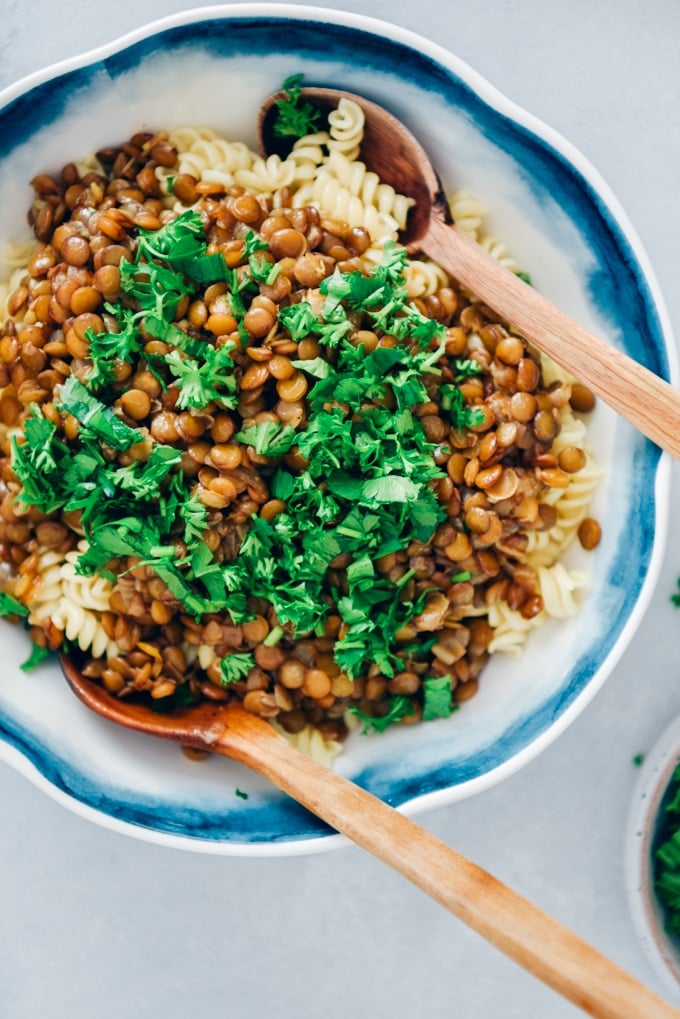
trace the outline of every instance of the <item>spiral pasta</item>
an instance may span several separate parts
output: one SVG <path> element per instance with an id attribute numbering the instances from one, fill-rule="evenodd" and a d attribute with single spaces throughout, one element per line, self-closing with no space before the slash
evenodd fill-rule
<path id="1" fill-rule="evenodd" d="M 530 535 L 527 550 L 527 560 L 534 568 L 552 564 L 566 550 L 573 540 L 580 525 L 587 516 L 594 492 L 602 476 L 602 469 L 589 457 L 585 467 L 572 477 L 567 488 L 560 490 L 553 489 L 552 493 L 559 492 L 559 497 L 552 503 L 558 517 L 553 527 L 545 531 L 533 531 Z"/>
<path id="2" fill-rule="evenodd" d="M 355 160 L 359 152 L 364 130 L 365 118 L 361 107 L 352 100 L 344 97 L 339 100 L 338 107 L 329 114 L 328 119 L 330 139 L 328 143 L 328 148 L 331 153 L 341 153 L 349 160 Z"/>
<path id="3" fill-rule="evenodd" d="M 179 173 L 192 175 L 199 180 L 231 186 L 235 183 L 235 173 L 251 169 L 259 157 L 243 142 L 232 142 L 208 128 L 181 127 L 170 132 L 168 141 L 178 150 L 178 165 L 171 170 L 161 166 L 156 167 L 155 174 L 167 193 L 169 189 L 167 179 Z"/>
<path id="4" fill-rule="evenodd" d="M 340 184 L 349 191 L 351 195 L 361 198 L 364 204 L 373 206 L 380 212 L 393 218 L 401 231 L 405 228 L 409 209 L 413 206 L 414 200 L 398 193 L 393 187 L 382 182 L 377 174 L 368 170 L 363 162 L 349 159 L 345 154 L 339 151 L 332 151 L 325 165 L 325 169 L 339 180 Z"/>
<path id="5" fill-rule="evenodd" d="M 86 543 L 81 542 L 78 551 L 72 551 L 63 556 L 52 550 L 41 550 L 37 573 L 38 581 L 34 582 L 26 599 L 30 612 L 28 619 L 29 625 L 40 625 L 49 620 L 57 629 L 62 631 L 67 639 L 77 644 L 82 651 L 90 651 L 95 657 L 112 656 L 118 653 L 118 646 L 108 636 L 101 623 L 101 613 L 108 611 L 112 584 L 100 576 L 81 576 L 76 573 L 75 565 L 79 556 L 86 548 Z"/>
<path id="6" fill-rule="evenodd" d="M 539 567 L 537 572 L 546 615 L 553 618 L 564 619 L 576 616 L 579 610 L 579 605 L 574 593 L 585 586 L 587 578 L 583 572 L 567 570 L 561 562 L 557 562 L 549 567 Z"/>
<path id="7" fill-rule="evenodd" d="M 270 194 L 292 184 L 295 178 L 297 166 L 295 160 L 291 159 L 282 160 L 278 155 L 274 154 L 265 159 L 257 157 L 250 166 L 236 169 L 233 176 L 234 183 L 258 194 Z"/>
<path id="8" fill-rule="evenodd" d="M 274 723 L 274 727 L 285 737 L 290 744 L 320 764 L 330 767 L 333 761 L 342 751 L 342 744 L 336 740 L 325 738 L 321 732 L 313 726 L 308 724 L 299 733 L 290 733 Z"/>
<path id="9" fill-rule="evenodd" d="M 489 605 L 488 616 L 488 621 L 494 632 L 489 645 L 489 651 L 492 655 L 497 652 L 510 655 L 519 655 L 524 649 L 528 636 L 542 621 L 541 615 L 528 619 L 524 618 L 519 611 L 511 609 L 505 602 Z"/>
<path id="10" fill-rule="evenodd" d="M 320 132 L 304 136 L 295 141 L 289 157 L 296 163 L 295 179 L 299 181 L 312 179 L 316 173 L 318 168 L 327 158 L 327 145 L 330 137 L 327 132 Z"/>
<path id="11" fill-rule="evenodd" d="M 64 557 L 53 550 L 44 549 L 39 553 L 37 570 L 29 590 L 23 597 L 30 610 L 29 623 L 34 626 L 51 617 L 53 611 L 62 596 L 61 579 L 61 569 L 64 562 Z"/>
<path id="12" fill-rule="evenodd" d="M 477 241 L 481 247 L 497 261 L 511 272 L 518 273 L 520 270 L 520 266 L 511 254 L 506 243 L 493 235 L 489 234 L 478 236 Z"/>
<path id="13" fill-rule="evenodd" d="M 8 314 L 8 298 L 21 284 L 26 274 L 26 265 L 31 254 L 36 245 L 35 238 L 16 243 L 9 242 L 6 246 L 4 259 L 6 270 L 9 274 L 0 279 L 0 319 L 4 319 Z"/>
<path id="14" fill-rule="evenodd" d="M 381 211 L 374 205 L 365 203 L 360 196 L 353 194 L 348 188 L 344 187 L 338 177 L 328 171 L 324 166 L 312 181 L 302 184 L 293 197 L 293 208 L 301 208 L 307 205 L 314 205 L 336 219 L 343 220 L 353 227 L 364 227 L 379 244 L 390 240 L 397 240 L 400 225 L 391 213 Z"/>
<path id="15" fill-rule="evenodd" d="M 478 232 L 487 213 L 486 207 L 475 195 L 464 189 L 458 189 L 449 196 L 448 200 L 452 218 L 458 229 L 470 236 L 473 240 L 477 240 Z"/>

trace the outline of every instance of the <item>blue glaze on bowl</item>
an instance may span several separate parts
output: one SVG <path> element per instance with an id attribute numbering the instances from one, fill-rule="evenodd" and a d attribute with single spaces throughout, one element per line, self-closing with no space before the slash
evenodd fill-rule
<path id="1" fill-rule="evenodd" d="M 669 327 L 637 239 L 603 182 L 581 156 L 553 132 L 513 106 L 451 55 L 408 33 L 356 16 L 298 8 L 253 5 L 200 11 L 171 18 L 113 46 L 9 93 L 0 115 L 4 173 L 16 181 L 18 195 L 31 175 L 85 152 L 128 135 L 142 126 L 164 88 L 169 90 L 167 116 L 194 100 L 194 124 L 206 118 L 225 129 L 249 107 L 252 125 L 260 101 L 290 73 L 304 70 L 308 83 L 345 87 L 389 106 L 420 137 L 444 178 L 459 165 L 472 175 L 463 185 L 474 191 L 477 177 L 485 183 L 489 205 L 510 222 L 519 208 L 526 226 L 526 252 L 536 257 L 535 283 L 557 302 L 657 374 L 670 379 L 675 371 Z M 450 719 L 364 738 L 355 734 L 338 765 L 349 777 L 392 804 L 412 811 L 465 796 L 512 772 L 550 742 L 581 710 L 616 664 L 644 611 L 659 567 L 665 534 L 670 465 L 655 447 L 602 407 L 593 419 L 592 436 L 598 460 L 617 463 L 616 478 L 608 474 L 598 498 L 607 515 L 606 541 L 592 560 L 589 605 L 578 618 L 532 638 L 522 666 L 493 661 L 478 695 Z M 9 763 L 26 762 L 26 771 L 95 819 L 143 837 L 220 852 L 295 852 L 337 844 L 327 826 L 287 799 L 237 772 L 237 783 L 249 796 L 241 800 L 224 761 L 220 772 L 181 760 L 176 748 L 163 746 L 149 763 L 146 748 L 117 731 L 96 729 L 98 722 L 66 696 L 51 672 L 34 689 L 12 690 L 6 678 L 0 686 L 0 747 L 13 748 Z M 75 150 L 72 137 L 83 102 L 103 111 Z M 262 65 L 256 95 L 238 83 L 239 71 L 250 82 L 253 60 Z M 0 208 L 0 240 L 11 238 L 14 211 Z M 213 83 L 209 94 L 195 82 L 198 67 Z M 135 776 L 124 769 L 130 754 L 140 762 Z M 8 649 L 22 636 L 3 632 L 0 638 Z M 214 82 L 224 75 L 224 96 L 214 96 Z M 68 124 L 61 142 L 55 122 Z M 450 154 L 448 135 L 460 144 Z"/>

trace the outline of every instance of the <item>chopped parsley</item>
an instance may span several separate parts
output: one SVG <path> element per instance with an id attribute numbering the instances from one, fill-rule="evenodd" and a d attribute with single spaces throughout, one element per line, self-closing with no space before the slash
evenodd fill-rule
<path id="1" fill-rule="evenodd" d="M 384 715 L 374 716 L 365 713 L 355 706 L 350 706 L 349 710 L 363 723 L 362 732 L 365 734 L 372 731 L 378 733 L 384 732 L 388 727 L 401 721 L 405 718 L 416 714 L 411 698 L 403 695 L 395 695 L 390 698 L 388 709 Z"/>
<path id="2" fill-rule="evenodd" d="M 237 383 L 230 351 L 227 347 L 214 347 L 206 343 L 202 352 L 203 356 L 201 360 L 186 356 L 175 350 L 166 355 L 164 361 L 177 381 L 179 392 L 176 406 L 182 409 L 188 408 L 200 411 L 213 401 L 226 408 L 234 408 L 237 400 Z"/>
<path id="3" fill-rule="evenodd" d="M 229 685 L 246 677 L 255 664 L 254 656 L 251 652 L 238 653 L 230 654 L 223 658 L 220 665 L 221 673 L 221 681 L 223 685 Z"/>
<path id="4" fill-rule="evenodd" d="M 654 873 L 654 888 L 664 911 L 666 930 L 674 935 L 680 934 L 680 765 L 678 765 L 672 777 L 662 803 L 660 829 L 652 850 Z"/>
<path id="5" fill-rule="evenodd" d="M 29 610 L 25 605 L 12 596 L 6 593 L 0 593 L 0 616 L 5 617 L 17 615 L 25 619 L 29 614 Z"/>
<path id="6" fill-rule="evenodd" d="M 178 411 L 200 414 L 210 407 L 237 409 L 239 364 L 234 347 L 175 320 L 197 286 L 222 283 L 243 344 L 251 341 L 242 322 L 261 283 L 271 283 L 279 267 L 268 260 L 266 243 L 252 231 L 246 231 L 240 267 L 230 269 L 221 254 L 209 251 L 200 213 L 189 209 L 155 231 L 141 231 L 131 259 L 121 262 L 121 298 L 106 308 L 119 331 L 88 331 L 90 363 L 55 391 L 55 408 L 78 421 L 77 434 L 67 443 L 60 428 L 33 404 L 21 438 L 12 438 L 12 466 L 21 485 L 19 501 L 46 514 L 78 512 L 88 547 L 78 558 L 77 572 L 114 577 L 112 561 L 131 559 L 149 567 L 164 583 L 182 610 L 198 620 L 210 613 L 227 614 L 236 624 L 252 619 L 254 598 L 272 605 L 276 618 L 265 644 L 323 631 L 329 615 L 339 615 L 342 627 L 332 649 L 337 665 L 353 679 L 374 662 L 387 678 L 404 668 L 405 656 L 423 657 L 429 646 L 401 645 L 396 636 L 424 607 L 428 590 L 414 584 L 411 570 L 394 580 L 376 572 L 375 561 L 429 539 L 447 514 L 436 495 L 436 482 L 444 476 L 416 412 L 417 405 L 436 398 L 456 429 L 475 427 L 485 412 L 467 404 L 458 383 L 483 371 L 475 359 L 451 361 L 454 383 L 439 384 L 446 327 L 422 314 L 408 296 L 404 276 L 406 251 L 387 244 L 382 262 L 369 273 L 336 271 L 320 284 L 321 304 L 304 301 L 278 308 L 278 326 L 297 342 L 310 337 L 322 348 L 318 357 L 292 362 L 308 379 L 305 422 L 296 427 L 278 420 L 245 420 L 233 439 L 266 460 L 261 475 L 271 498 L 283 504 L 271 518 L 253 514 L 234 560 L 215 556 L 204 539 L 210 514 L 198 496 L 194 476 L 184 474 L 181 448 L 152 438 L 147 427 L 127 423 L 115 403 L 121 362 L 150 371 Z M 450 676 L 423 680 L 423 718 L 447 717 L 452 712 Z M 375 718 L 353 708 L 367 730 L 380 731 L 414 713 L 413 698 L 393 696 L 385 713 Z M 244 680 L 255 664 L 251 651 L 235 651 L 220 660 L 221 683 L 226 686 Z M 297 76 L 286 83 L 283 122 L 300 127 L 306 114 Z M 380 337 L 373 350 L 356 341 L 358 322 Z M 150 337 L 168 345 L 165 354 L 147 350 Z M 13 599 L 3 595 L 6 613 L 17 612 Z M 178 541 L 187 547 L 178 559 Z M 453 580 L 470 579 L 466 571 Z"/>
<path id="7" fill-rule="evenodd" d="M 280 137 L 290 137 L 299 138 L 318 130 L 318 125 L 321 115 L 320 110 L 307 100 L 301 100 L 301 84 L 304 74 L 297 74 L 289 77 L 283 82 L 282 87 L 285 97 L 275 102 L 276 116 L 273 129 L 275 134 Z"/>
<path id="8" fill-rule="evenodd" d="M 20 665 L 20 669 L 25 672 L 31 671 L 48 658 L 50 657 L 50 651 L 48 648 L 32 643 L 31 650 L 29 657 Z"/>
<path id="9" fill-rule="evenodd" d="M 424 699 L 422 716 L 423 720 L 432 720 L 438 718 L 446 718 L 450 716 L 453 710 L 452 703 L 452 680 L 450 674 L 439 677 L 429 677 L 424 679 Z"/>
<path id="10" fill-rule="evenodd" d="M 466 405 L 464 399 L 462 391 L 456 385 L 445 384 L 441 385 L 441 408 L 448 413 L 454 428 L 461 429 L 469 428 L 481 424 L 484 420 L 484 411 L 480 408 Z"/>

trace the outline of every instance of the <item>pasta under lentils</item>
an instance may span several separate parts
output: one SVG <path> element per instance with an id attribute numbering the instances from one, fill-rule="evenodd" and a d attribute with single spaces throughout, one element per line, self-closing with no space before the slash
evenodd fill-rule
<path id="1" fill-rule="evenodd" d="M 369 729 L 445 716 L 474 693 L 489 653 L 520 651 L 530 630 L 545 618 L 573 615 L 584 579 L 559 561 L 586 516 L 599 473 L 587 452 L 585 426 L 571 411 L 571 381 L 541 362 L 529 346 L 429 260 L 408 259 L 396 243 L 410 205 L 359 162 L 363 120 L 358 106 L 344 101 L 324 130 L 297 139 L 287 159 L 266 159 L 204 127 L 145 134 L 32 182 L 36 195 L 30 216 L 38 245 L 18 258 L 5 291 L 0 356 L 2 445 L 0 539 L 6 609 L 24 617 L 35 645 L 57 650 L 65 640 L 84 653 L 83 670 L 117 696 L 147 695 L 161 704 L 238 698 L 316 756 L 338 751 L 352 717 Z M 452 201 L 454 215 L 482 241 L 483 210 L 470 194 L 458 191 Z M 505 246 L 487 239 L 488 248 L 515 269 Z"/>

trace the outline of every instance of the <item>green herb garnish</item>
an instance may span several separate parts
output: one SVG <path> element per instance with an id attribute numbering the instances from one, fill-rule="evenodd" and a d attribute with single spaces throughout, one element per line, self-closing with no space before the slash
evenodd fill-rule
<path id="1" fill-rule="evenodd" d="M 31 671 L 48 658 L 49 658 L 51 653 L 48 648 L 32 643 L 31 650 L 29 657 L 20 665 L 20 669 L 25 672 Z"/>
<path id="2" fill-rule="evenodd" d="M 399 722 L 415 713 L 413 702 L 410 698 L 402 695 L 398 695 L 390 698 L 388 710 L 384 715 L 378 716 L 369 715 L 352 705 L 349 709 L 363 724 L 362 732 L 365 734 L 372 731 L 382 733 L 390 726 Z"/>
<path id="3" fill-rule="evenodd" d="M 232 408 L 236 405 L 237 395 L 237 384 L 229 348 L 223 347 L 215 348 L 206 342 L 202 360 L 184 356 L 176 349 L 165 356 L 164 361 L 177 381 L 180 392 L 176 405 L 182 409 L 189 408 L 202 411 L 209 403 L 214 401 L 226 408 Z"/>
<path id="4" fill-rule="evenodd" d="M 221 660 L 221 681 L 224 686 L 238 681 L 246 677 L 251 669 L 255 666 L 255 662 L 253 654 L 249 652 L 229 654 Z"/>
<path id="5" fill-rule="evenodd" d="M 480 408 L 466 405 L 461 390 L 454 385 L 444 384 L 441 388 L 441 407 L 448 413 L 454 428 L 459 429 L 471 428 L 484 422 L 484 411 Z"/>
<path id="6" fill-rule="evenodd" d="M 660 828 L 652 851 L 654 866 L 654 887 L 658 898 L 663 907 L 666 930 L 673 935 L 680 935 L 680 764 L 674 772 L 662 802 Z"/>
<path id="7" fill-rule="evenodd" d="M 5 617 L 17 615 L 25 619 L 29 614 L 29 610 L 25 605 L 9 594 L 0 592 L 0 616 Z"/>
<path id="8" fill-rule="evenodd" d="M 285 97 L 275 102 L 275 106 L 277 114 L 273 129 L 275 134 L 280 137 L 290 137 L 299 138 L 318 130 L 318 125 L 321 115 L 320 110 L 307 100 L 301 100 L 301 84 L 304 74 L 297 74 L 287 78 L 282 85 Z"/>
<path id="9" fill-rule="evenodd" d="M 432 720 L 438 718 L 446 718 L 450 716 L 453 710 L 452 701 L 452 680 L 450 674 L 445 676 L 425 678 L 423 685 L 424 691 L 424 699 L 422 716 L 423 720 Z"/>
<path id="10" fill-rule="evenodd" d="M 91 364 L 81 377 L 69 376 L 57 394 L 57 407 L 79 421 L 77 437 L 67 444 L 56 426 L 35 406 L 25 424 L 23 441 L 12 440 L 12 465 L 21 484 L 20 500 L 46 513 L 78 511 L 88 548 L 78 559 L 78 573 L 110 575 L 112 560 L 131 558 L 154 571 L 187 613 L 198 619 L 209 613 L 226 613 L 236 624 L 254 618 L 249 604 L 256 598 L 271 604 L 278 620 L 264 643 L 322 631 L 330 613 L 340 614 L 343 632 L 334 645 L 335 661 L 348 676 L 357 677 L 373 662 L 389 677 L 404 667 L 405 655 L 419 657 L 415 647 L 400 645 L 397 635 L 423 607 L 428 593 L 419 585 L 414 595 L 411 572 L 393 580 L 376 573 L 375 561 L 428 539 L 447 513 L 437 500 L 435 484 L 443 475 L 414 407 L 435 398 L 457 428 L 474 426 L 483 410 L 468 406 L 458 385 L 439 383 L 447 329 L 422 314 L 409 298 L 404 280 L 405 250 L 387 244 L 382 263 L 369 273 L 336 271 L 319 286 L 324 299 L 320 308 L 305 301 L 280 308 L 278 326 L 298 342 L 310 336 L 323 348 L 319 357 L 292 363 L 308 377 L 307 418 L 300 429 L 279 421 L 245 422 L 234 438 L 270 461 L 263 473 L 271 497 L 284 503 L 273 519 L 252 515 L 235 560 L 216 558 L 204 540 L 210 516 L 183 470 L 181 449 L 150 438 L 147 429 L 126 424 L 114 402 L 120 387 L 116 380 L 120 362 L 146 365 L 166 393 L 172 386 L 176 409 L 203 413 L 208 406 L 236 408 L 238 395 L 237 371 L 231 349 L 175 320 L 179 307 L 198 284 L 222 283 L 244 342 L 250 342 L 243 321 L 252 297 L 277 268 L 263 254 L 268 246 L 252 231 L 246 232 L 240 268 L 228 268 L 221 254 L 208 253 L 201 215 L 190 209 L 155 231 L 141 231 L 135 255 L 121 264 L 121 300 L 107 309 L 120 331 L 89 334 Z M 451 679 L 434 677 L 423 684 L 424 717 L 443 717 L 451 711 Z M 222 683 L 240 682 L 255 664 L 251 652 L 236 652 L 221 659 Z M 412 699 L 395 697 L 386 714 L 364 725 L 381 729 L 413 712 Z M 355 340 L 358 321 L 385 338 L 372 351 Z M 474 359 L 451 362 L 456 382 L 483 370 Z M 149 336 L 163 341 L 170 349 L 161 355 L 149 350 Z M 141 444 L 139 456 L 122 464 L 116 455 Z M 289 82 L 292 109 L 299 99 L 299 78 Z M 186 554 L 177 559 L 178 539 L 186 544 Z M 296 467 L 287 466 L 294 451 Z"/>

